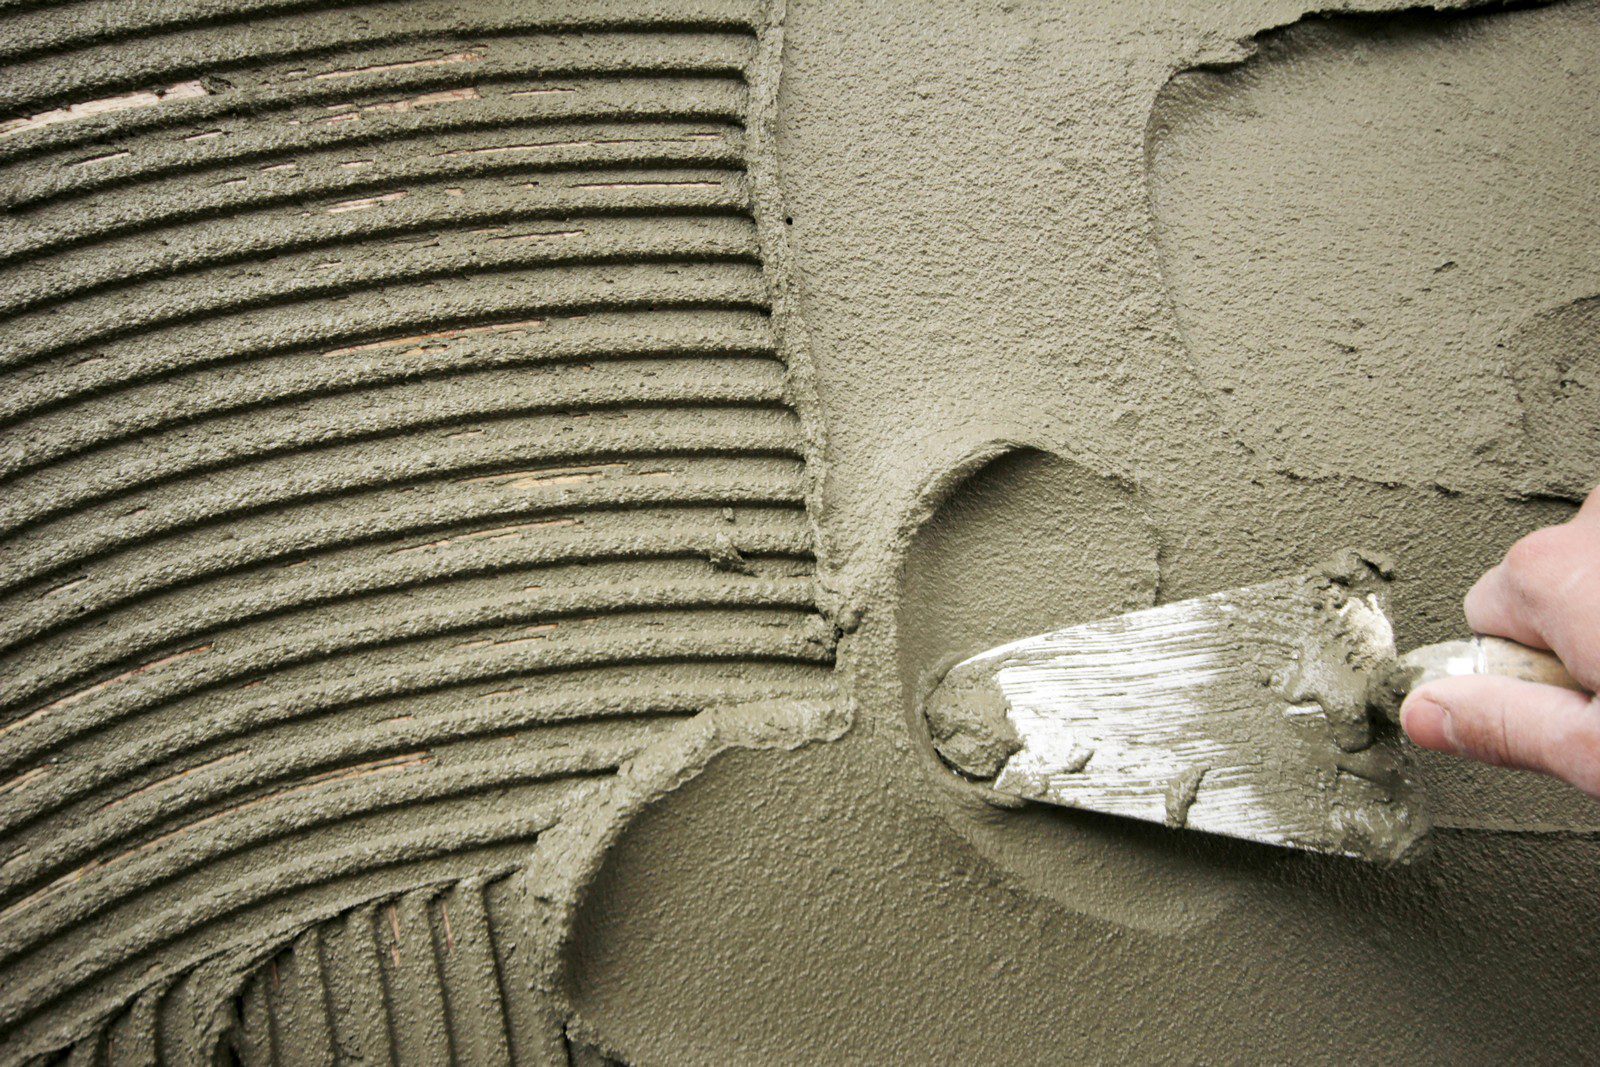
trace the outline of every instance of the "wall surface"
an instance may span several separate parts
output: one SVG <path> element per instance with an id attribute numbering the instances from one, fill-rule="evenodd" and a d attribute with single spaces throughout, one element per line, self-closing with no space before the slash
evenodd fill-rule
<path id="1" fill-rule="evenodd" d="M 1600 809 L 1557 783 L 1430 760 L 1420 768 L 1440 823 L 1427 859 L 1393 871 L 1067 811 L 1001 807 L 939 764 L 919 724 L 918 700 L 955 658 L 1040 630 L 1289 573 L 1352 543 L 1392 557 L 1400 645 L 1457 635 L 1461 593 L 1522 532 L 1564 518 L 1600 474 L 1600 3 L 1317 14 L 1288 0 L 1127 4 L 440 0 L 338 5 L 309 0 L 27 1 L 0 6 L 0 291 L 0 1064 L 59 1055 L 81 1062 L 705 1063 L 1587 1061 L 1600 1052 L 1600 949 L 1589 918 L 1600 881 Z"/>
<path id="2" fill-rule="evenodd" d="M 786 18 L 777 143 L 796 286 L 824 414 L 823 577 L 864 614 L 839 651 L 856 724 L 840 743 L 777 760 L 731 755 L 633 825 L 612 855 L 580 927 L 579 1016 L 637 1062 L 709 1061 L 974 1062 L 1571 1062 L 1594 1057 L 1600 1030 L 1581 993 L 1600 977 L 1586 906 L 1596 890 L 1595 808 L 1556 784 L 1430 763 L 1426 780 L 1445 824 L 1424 864 L 1392 872 L 1067 812 L 995 809 L 943 774 L 915 732 L 915 701 L 948 662 L 999 641 L 1121 610 L 1295 572 L 1347 543 L 1391 554 L 1401 645 L 1457 634 L 1464 589 L 1521 532 L 1562 518 L 1596 480 L 1593 334 L 1579 326 L 1600 286 L 1595 246 L 1600 8 L 1588 3 L 1505 12 L 1320 19 L 1290 4 L 813 4 L 796 0 Z"/>

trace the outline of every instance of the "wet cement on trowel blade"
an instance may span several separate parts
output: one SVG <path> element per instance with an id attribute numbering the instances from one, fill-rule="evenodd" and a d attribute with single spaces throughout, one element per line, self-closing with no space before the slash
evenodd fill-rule
<path id="1" fill-rule="evenodd" d="M 991 778 L 998 793 L 1254 840 L 1386 862 L 1409 858 L 1429 827 L 1425 801 L 1412 779 L 1397 737 L 1374 722 L 1367 708 L 1368 680 L 1394 663 L 1393 635 L 1384 611 L 1387 584 L 1383 565 L 1350 551 L 1306 575 L 1141 611 L 1006 645 L 956 666 L 928 700 L 928 717 L 940 755 L 974 778 Z M 965 730 L 939 729 L 966 713 Z M 993 755 L 1013 750 L 995 775 Z M 970 740 L 987 732 L 993 738 L 987 747 Z"/>

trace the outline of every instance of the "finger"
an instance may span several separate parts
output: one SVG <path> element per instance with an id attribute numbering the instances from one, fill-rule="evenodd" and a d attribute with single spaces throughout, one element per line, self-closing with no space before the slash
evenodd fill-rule
<path id="1" fill-rule="evenodd" d="M 1474 632 L 1508 638 L 1533 648 L 1548 649 L 1549 645 L 1506 564 L 1502 562 L 1482 575 L 1465 596 L 1463 607 L 1467 622 Z"/>
<path id="2" fill-rule="evenodd" d="M 1464 606 L 1468 623 L 1476 632 L 1493 634 L 1556 652 L 1580 682 L 1593 690 L 1600 681 L 1600 521 L 1571 522 L 1534 531 L 1514 544 L 1500 564 L 1488 571 L 1468 593 Z"/>
<path id="3" fill-rule="evenodd" d="M 1600 486 L 1590 492 L 1580 507 L 1578 514 L 1578 520 L 1592 522 L 1600 522 Z"/>
<path id="4" fill-rule="evenodd" d="M 1592 795 L 1600 798 L 1600 700 L 1569 690 L 1508 678 L 1488 676 L 1463 676 L 1432 681 L 1409 694 L 1401 709 L 1402 725 L 1415 743 L 1424 748 L 1456 754 L 1493 765 L 1527 769 L 1563 779 Z"/>

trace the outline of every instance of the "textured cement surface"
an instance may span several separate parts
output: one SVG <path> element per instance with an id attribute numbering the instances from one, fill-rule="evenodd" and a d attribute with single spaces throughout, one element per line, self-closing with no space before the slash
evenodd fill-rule
<path id="1" fill-rule="evenodd" d="M 1596 810 L 1550 782 L 1425 766 L 1445 824 L 1427 864 L 1394 872 L 1070 813 L 999 809 L 939 766 L 913 715 L 920 692 L 951 658 L 1047 628 L 1294 572 L 1350 543 L 1392 555 L 1401 647 L 1456 635 L 1463 589 L 1521 532 L 1561 518 L 1596 479 L 1595 166 L 1600 7 L 1590 0 L 1508 11 L 1317 18 L 1295 3 L 871 4 L 672 2 L 89 0 L 0 6 L 0 256 L 4 309 L 0 427 L 0 1061 L 249 1062 L 859 1063 L 1397 1059 L 1572 1062 L 1596 1055 Z"/>
<path id="2" fill-rule="evenodd" d="M 952 657 L 1061 624 L 1294 572 L 1348 543 L 1395 557 L 1394 606 L 1401 647 L 1458 633 L 1463 590 L 1520 532 L 1563 518 L 1600 469 L 1581 466 L 1594 422 L 1548 426 L 1555 404 L 1583 410 L 1591 349 L 1558 342 L 1599 280 L 1591 254 L 1600 11 L 1591 3 L 1487 15 L 1305 21 L 1292 4 L 833 5 L 796 2 L 787 16 L 778 146 L 797 282 L 827 428 L 822 575 L 865 613 L 839 654 L 858 720 L 840 743 L 779 762 L 730 755 L 626 831 L 579 926 L 578 1017 L 635 1061 L 917 1062 L 932 1049 L 946 1062 L 1465 1062 L 1590 1060 L 1600 1043 L 1583 991 L 1600 977 L 1587 911 L 1599 855 L 1593 807 L 1555 784 L 1427 766 L 1446 823 L 1422 867 L 1394 873 L 1068 813 L 999 810 L 942 774 L 912 725 L 919 690 Z M 1222 63 L 1201 91 L 1179 70 Z M 1017 445 L 1056 459 L 995 458 Z M 1429 120 L 1447 130 L 1417 141 L 1410 133 Z M 1544 369 L 1576 357 L 1578 374 Z M 740 830 L 744 810 L 766 833 Z"/>
<path id="3" fill-rule="evenodd" d="M 0 472 L 0 1063 L 61 1051 L 90 1062 L 202 1062 L 226 1048 L 246 1062 L 548 1062 L 575 1048 L 541 979 L 562 939 L 523 936 L 530 862 L 552 910 L 623 810 L 663 784 L 629 769 L 661 744 L 680 775 L 731 732 L 696 723 L 709 710 L 828 693 L 835 632 L 816 604 L 805 460 L 809 442 L 779 352 L 751 170 L 750 76 L 762 53 L 763 4 L 174 3 L 7 5 L 0 141 L 4 334 Z"/>

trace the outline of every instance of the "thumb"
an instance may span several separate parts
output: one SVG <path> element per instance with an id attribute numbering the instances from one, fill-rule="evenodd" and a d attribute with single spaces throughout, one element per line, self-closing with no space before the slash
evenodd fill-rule
<path id="1" fill-rule="evenodd" d="M 1455 754 L 1493 765 L 1531 770 L 1560 778 L 1600 798 L 1600 700 L 1571 690 L 1498 676 L 1463 676 L 1439 679 L 1418 688 L 1408 696 L 1401 708 L 1402 725 L 1415 744 L 1427 749 Z"/>

